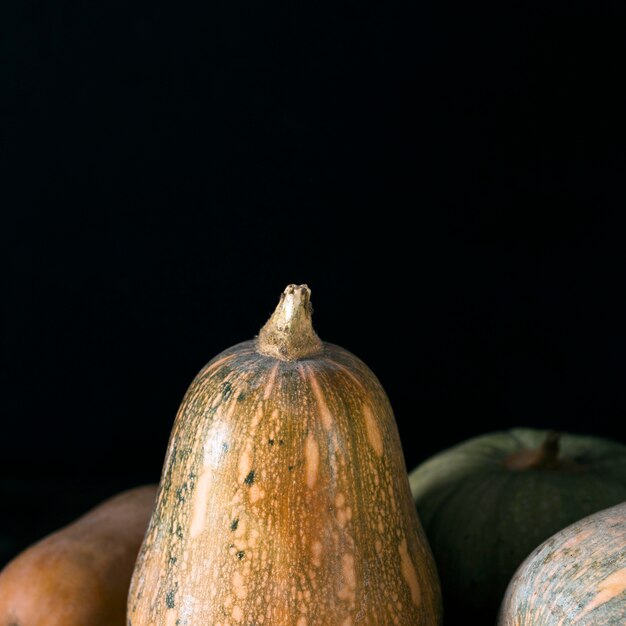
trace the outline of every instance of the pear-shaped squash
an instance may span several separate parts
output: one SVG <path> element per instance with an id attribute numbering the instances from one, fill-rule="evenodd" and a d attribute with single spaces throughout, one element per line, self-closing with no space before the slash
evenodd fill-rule
<path id="1" fill-rule="evenodd" d="M 516 573 L 508 588 L 500 614 L 499 626 L 621 626 L 626 625 L 626 502 L 585 518 L 557 533 L 532 552 Z"/>
<path id="2" fill-rule="evenodd" d="M 129 626 L 264 625 L 268 626 L 431 625 L 440 624 L 440 597 L 434 562 L 413 506 L 398 434 L 389 402 L 378 380 L 362 362 L 342 348 L 321 342 L 312 329 L 308 287 L 291 285 L 285 290 L 278 307 L 256 340 L 244 342 L 218 355 L 198 375 L 185 395 L 172 431 L 155 510 L 133 575 L 128 608 Z"/>
<path id="3" fill-rule="evenodd" d="M 472 624 L 494 624 L 507 586 L 516 570 L 532 550 L 559 530 L 586 516 L 626 500 L 626 445 L 595 437 L 518 428 L 483 435 L 464 442 L 427 460 L 411 473 L 410 482 L 417 509 L 435 556 L 441 580 L 446 622 L 449 626 Z"/>
<path id="4" fill-rule="evenodd" d="M 0 626 L 125 626 L 126 601 L 133 568 L 155 501 L 156 485 L 150 485 L 132 489 L 107 500 L 71 524 L 37 542 L 12 560 L 0 574 Z"/>

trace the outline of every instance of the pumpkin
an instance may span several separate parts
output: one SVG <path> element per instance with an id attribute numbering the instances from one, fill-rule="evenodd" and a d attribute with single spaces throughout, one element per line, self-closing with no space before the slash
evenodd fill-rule
<path id="1" fill-rule="evenodd" d="M 270 626 L 347 626 L 352 624 L 425 625 L 440 624 L 440 596 L 434 563 L 413 505 L 397 429 L 390 404 L 378 380 L 365 364 L 343 348 L 320 341 L 311 324 L 310 291 L 306 285 L 290 285 L 256 340 L 243 342 L 218 355 L 201 370 L 185 395 L 173 427 L 155 509 L 132 579 L 128 609 L 129 626 L 265 625 Z"/>
<path id="2" fill-rule="evenodd" d="M 440 576 L 447 624 L 494 623 L 506 587 L 517 568 L 533 549 L 557 531 L 590 514 L 626 500 L 626 446 L 598 438 L 525 429 L 515 429 L 477 437 L 438 454 L 415 469 L 410 476 L 413 497 L 435 557 Z"/>
<path id="3" fill-rule="evenodd" d="M 155 502 L 156 486 L 151 485 L 132 489 L 107 500 L 71 524 L 36 543 L 10 562 L 0 574 L 0 625 L 7 626 L 125 626 L 126 599 L 134 564 Z"/>
<path id="4" fill-rule="evenodd" d="M 579 626 L 623 626 L 626 622 L 626 502 L 582 519 L 557 533 L 532 552 L 516 573 L 507 590 L 499 618 L 499 626 L 566 626 L 572 624 Z"/>

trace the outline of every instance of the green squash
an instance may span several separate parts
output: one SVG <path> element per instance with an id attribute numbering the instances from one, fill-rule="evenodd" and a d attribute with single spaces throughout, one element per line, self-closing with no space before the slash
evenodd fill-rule
<path id="1" fill-rule="evenodd" d="M 561 529 L 586 516 L 626 500 L 626 446 L 616 442 L 587 436 L 563 435 L 528 429 L 513 429 L 477 437 L 438 454 L 417 467 L 410 475 L 412 495 L 435 557 L 441 580 L 446 621 L 447 625 L 475 623 L 487 625 L 494 623 L 507 585 L 518 567 L 533 549 Z"/>

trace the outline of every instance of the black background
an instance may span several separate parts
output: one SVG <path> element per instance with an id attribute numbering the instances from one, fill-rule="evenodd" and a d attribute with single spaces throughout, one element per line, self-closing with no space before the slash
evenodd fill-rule
<path id="1" fill-rule="evenodd" d="M 33 1 L 1 4 L 2 82 L 3 260 L 1 437 L 0 464 L 10 552 L 114 491 L 158 478 L 173 417 L 192 376 L 217 352 L 258 333 L 286 284 L 307 282 L 312 288 L 318 334 L 355 352 L 378 374 L 394 406 L 409 468 L 443 447 L 483 432 L 522 424 L 624 438 L 626 333 L 624 197 L 625 22 L 609 18 L 586 19 L 571 13 L 547 19 L 510 12 L 489 20 L 436 3 L 335 4 L 332 8 L 301 4 L 120 2 L 94 3 Z"/>

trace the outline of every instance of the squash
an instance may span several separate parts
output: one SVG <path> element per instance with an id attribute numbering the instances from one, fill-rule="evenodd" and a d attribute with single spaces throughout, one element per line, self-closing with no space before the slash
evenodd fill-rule
<path id="1" fill-rule="evenodd" d="M 0 626 L 124 626 L 127 594 L 134 565 L 155 502 L 156 486 L 151 485 L 132 489 L 107 500 L 71 524 L 36 543 L 12 560 L 0 574 Z"/>
<path id="2" fill-rule="evenodd" d="M 310 291 L 306 285 L 290 285 L 256 340 L 243 342 L 218 355 L 200 371 L 185 395 L 173 427 L 153 517 L 135 569 L 129 595 L 128 626 L 264 625 L 268 626 L 431 625 L 440 624 L 440 596 L 434 562 L 413 506 L 397 428 L 388 399 L 376 377 L 360 360 L 342 348 L 320 341 L 311 324 Z"/>
<path id="3" fill-rule="evenodd" d="M 440 453 L 421 465 L 411 473 L 410 480 L 414 501 L 434 553 L 440 575 L 447 624 L 493 624 L 506 587 L 517 568 L 533 549 L 557 531 L 590 514 L 626 500 L 626 446 L 598 438 L 525 429 L 514 429 L 480 436 Z"/>
<path id="4" fill-rule="evenodd" d="M 587 517 L 558 532 L 534 551 L 517 571 L 507 590 L 499 618 L 499 626 L 567 626 L 573 624 L 580 626 L 623 626 L 626 622 L 626 502 Z"/>

